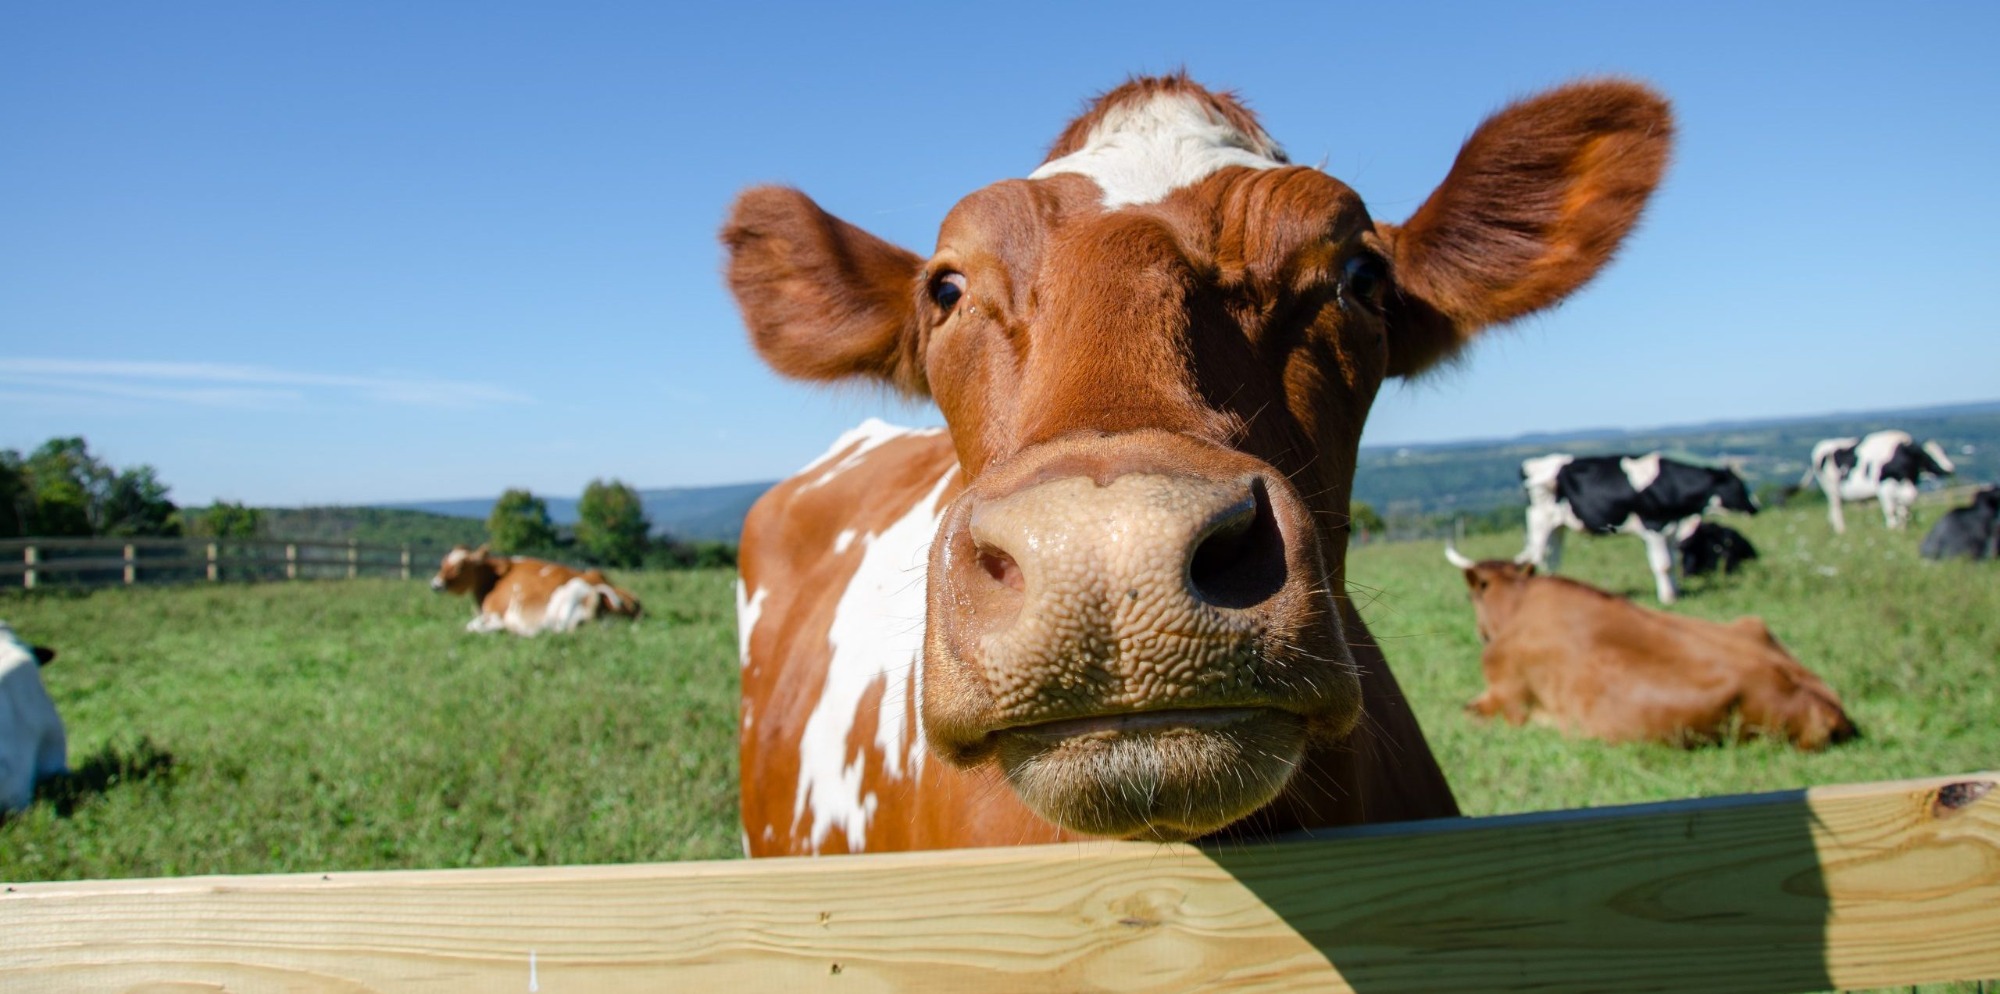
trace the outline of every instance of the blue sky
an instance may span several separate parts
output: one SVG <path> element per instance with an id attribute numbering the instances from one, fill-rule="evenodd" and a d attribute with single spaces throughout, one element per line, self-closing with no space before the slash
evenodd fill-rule
<path id="1" fill-rule="evenodd" d="M 1240 91 L 1297 161 L 1318 162 L 1359 190 L 1378 219 L 1401 220 L 1442 177 L 1465 134 L 1503 101 L 1580 75 L 1615 72 L 1650 80 L 1676 101 L 1682 139 L 1665 187 L 1617 264 L 1561 310 L 1489 337 L 1461 367 L 1383 396 L 1366 439 L 1382 444 L 2000 398 L 2000 342 L 1988 297 L 2000 272 L 2000 4 L 1244 4 L 1184 4 L 770 5 L 766 4 L 201 3 L 6 4 L 0 19 L 0 447 L 27 448 L 54 434 L 81 434 L 115 463 L 154 463 L 184 504 L 220 497 L 276 505 L 488 495 L 513 484 L 568 495 L 597 475 L 655 487 L 772 479 L 795 469 L 861 416 L 935 420 L 863 387 L 828 391 L 779 381 L 752 356 L 720 279 L 716 228 L 733 193 L 759 181 L 798 185 L 835 213 L 922 252 L 957 196 L 1026 171 L 1084 99 L 1134 73 L 1186 66 L 1199 81 Z"/>

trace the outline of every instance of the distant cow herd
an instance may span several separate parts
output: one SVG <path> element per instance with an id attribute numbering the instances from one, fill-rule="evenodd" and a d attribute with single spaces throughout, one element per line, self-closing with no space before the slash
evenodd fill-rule
<path id="1" fill-rule="evenodd" d="M 1594 278 L 1638 220 L 1667 163 L 1674 125 L 1666 100 L 1622 79 L 1578 82 L 1506 106 L 1471 133 L 1439 188 L 1399 225 L 1374 218 L 1353 189 L 1317 168 L 1295 165 L 1239 100 L 1176 75 L 1134 79 L 1100 97 L 1062 130 L 1037 169 L 970 193 L 947 212 L 932 253 L 911 253 L 836 217 L 793 188 L 755 187 L 737 198 L 723 230 L 727 278 L 757 352 L 777 372 L 800 380 L 870 382 L 939 406 L 946 428 L 908 431 L 870 420 L 759 500 L 744 523 L 738 589 L 743 846 L 751 856 L 1049 842 L 1093 835 L 1165 840 L 1259 837 L 1290 830 L 1455 815 L 1457 803 L 1380 649 L 1345 590 L 1354 450 L 1383 383 L 1448 363 L 1485 330 L 1552 307 Z M 1539 456 L 1522 462 L 1527 541 L 1514 560 L 1475 561 L 1444 547 L 1467 584 L 1487 687 L 1466 709 L 1514 723 L 1543 721 L 1582 736 L 1688 745 L 1764 735 L 1816 750 L 1859 734 L 1835 693 L 1754 617 L 1720 624 L 1646 607 L 1554 574 L 1567 531 L 1638 536 L 1661 604 L 1676 603 L 1680 576 L 1734 573 L 1758 551 L 1710 513 L 1758 513 L 1741 477 L 1654 453 Z M 601 572 L 459 546 L 444 557 L 431 587 L 474 600 L 467 632 L 567 633 L 599 618 L 639 618 L 640 601 Z M 1889 529 L 1906 528 L 1920 480 L 1957 470 L 1938 444 L 1885 430 L 1816 444 L 1805 479 L 1825 491 L 1834 531 L 1844 531 L 1843 502 L 1878 500 Z M 49 654 L 0 629 L 0 805 L 19 806 L 63 761 L 63 729 L 38 675 Z M 1925 557 L 1995 558 L 2000 488 L 1942 517 L 1920 548 Z"/>

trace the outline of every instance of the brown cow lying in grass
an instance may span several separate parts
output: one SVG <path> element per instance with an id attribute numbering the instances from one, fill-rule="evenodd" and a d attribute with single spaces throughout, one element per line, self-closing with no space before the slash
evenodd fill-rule
<path id="1" fill-rule="evenodd" d="M 484 545 L 476 549 L 455 546 L 445 557 L 431 583 L 433 591 L 472 595 L 477 613 L 465 628 L 470 632 L 508 631 L 530 637 L 545 631 L 568 632 L 601 616 L 639 617 L 641 603 L 627 591 L 612 585 L 601 571 L 594 569 L 583 571 L 537 559 L 491 555 Z"/>
<path id="2" fill-rule="evenodd" d="M 1474 562 L 1446 544 L 1446 558 L 1464 571 L 1484 648 L 1481 665 L 1488 688 L 1466 706 L 1470 713 L 1520 724 L 1533 718 L 1585 736 L 1611 741 L 1651 740 L 1686 746 L 1762 735 L 1781 736 L 1801 749 L 1816 750 L 1858 734 L 1832 689 L 1788 654 L 1759 618 L 1747 617 L 1725 624 L 1648 609 L 1571 579 L 1536 575 L 1534 567 L 1501 560 Z"/>

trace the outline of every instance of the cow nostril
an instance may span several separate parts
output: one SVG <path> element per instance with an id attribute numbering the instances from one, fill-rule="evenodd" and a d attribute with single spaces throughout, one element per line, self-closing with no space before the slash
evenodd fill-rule
<path id="1" fill-rule="evenodd" d="M 1194 594 L 1203 601 L 1220 607 L 1241 609 L 1265 602 L 1284 587 L 1287 571 L 1284 539 L 1263 480 L 1253 480 L 1249 498 L 1220 515 L 1198 542 L 1189 563 L 1188 582 Z"/>
<path id="2" fill-rule="evenodd" d="M 1003 586 L 1018 592 L 1025 591 L 1025 579 L 1017 562 L 1009 555 L 1003 551 L 982 545 L 979 549 L 977 557 L 980 567 L 990 577 Z"/>

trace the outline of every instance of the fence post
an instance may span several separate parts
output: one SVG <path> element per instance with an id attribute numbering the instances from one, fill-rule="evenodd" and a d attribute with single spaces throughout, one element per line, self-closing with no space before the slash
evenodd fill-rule
<path id="1" fill-rule="evenodd" d="M 406 544 L 401 547 L 401 576 L 403 580 L 407 580 L 411 579 L 411 552 L 409 546 Z"/>
<path id="2" fill-rule="evenodd" d="M 125 585 L 133 585 L 136 581 L 136 561 L 134 545 L 128 543 L 123 546 L 123 560 L 124 564 L 123 577 Z"/>
<path id="3" fill-rule="evenodd" d="M 39 560 L 37 547 L 30 545 L 24 548 L 24 561 L 25 567 L 23 575 L 23 581 L 24 589 L 33 589 L 37 582 L 37 572 L 34 566 Z"/>
<path id="4" fill-rule="evenodd" d="M 288 543 L 286 547 L 286 576 L 288 580 L 295 580 L 298 576 L 298 564 L 297 545 Z"/>
<path id="5" fill-rule="evenodd" d="M 206 545 L 207 571 L 207 579 L 211 582 L 217 582 L 219 578 L 218 549 L 217 543 L 211 542 Z"/>
<path id="6" fill-rule="evenodd" d="M 348 579 L 358 579 L 358 540 L 351 539 L 348 544 L 347 556 L 348 564 Z"/>

